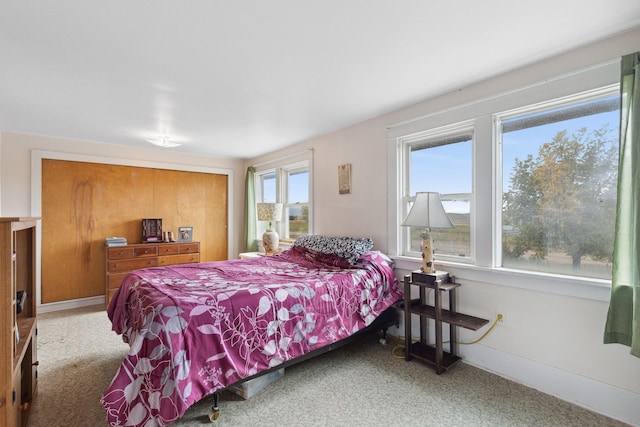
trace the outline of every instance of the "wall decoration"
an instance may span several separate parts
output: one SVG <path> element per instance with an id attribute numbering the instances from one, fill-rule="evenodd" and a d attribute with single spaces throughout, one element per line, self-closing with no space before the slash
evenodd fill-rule
<path id="1" fill-rule="evenodd" d="M 339 194 L 351 194 L 351 163 L 347 163 L 338 166 L 338 174 Z"/>
<path id="2" fill-rule="evenodd" d="M 184 227 L 178 227 L 178 241 L 181 242 L 191 242 L 193 237 L 193 227 L 182 226 Z"/>

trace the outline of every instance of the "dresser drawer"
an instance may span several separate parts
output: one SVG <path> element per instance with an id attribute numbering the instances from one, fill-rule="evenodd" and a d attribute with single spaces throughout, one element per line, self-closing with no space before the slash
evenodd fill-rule
<path id="1" fill-rule="evenodd" d="M 134 248 L 128 247 L 113 247 L 111 248 L 107 248 L 107 255 L 109 260 L 123 259 L 132 258 L 134 255 Z"/>
<path id="2" fill-rule="evenodd" d="M 180 246 L 180 252 L 181 254 L 192 253 L 198 253 L 199 251 L 199 245 L 198 241 L 193 243 L 181 243 Z"/>
<path id="3" fill-rule="evenodd" d="M 180 249 L 180 245 L 178 244 L 173 244 L 170 243 L 166 244 L 158 245 L 158 256 L 179 254 Z"/>
<path id="4" fill-rule="evenodd" d="M 191 254 L 171 255 L 158 257 L 158 265 L 161 266 L 176 264 L 196 263 L 199 262 L 199 253 L 195 253 Z"/>
<path id="5" fill-rule="evenodd" d="M 128 259 L 124 260 L 108 261 L 108 272 L 123 271 L 129 271 L 143 268 L 154 267 L 158 265 L 158 261 L 156 257 L 150 258 L 141 257 L 141 258 Z"/>
<path id="6" fill-rule="evenodd" d="M 110 290 L 117 290 L 126 276 L 129 274 L 128 270 L 127 272 L 115 273 L 107 273 L 107 289 Z"/>
<path id="7" fill-rule="evenodd" d="M 147 245 L 149 246 L 144 245 L 146 246 L 135 247 L 134 250 L 134 257 L 154 257 L 158 255 L 158 246 L 156 245 Z"/>

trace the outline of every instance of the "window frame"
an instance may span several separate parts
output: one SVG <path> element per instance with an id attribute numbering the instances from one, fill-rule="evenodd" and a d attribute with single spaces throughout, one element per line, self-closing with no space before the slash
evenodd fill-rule
<path id="1" fill-rule="evenodd" d="M 500 170 L 496 170 L 496 191 L 501 208 L 504 195 L 503 188 L 503 183 L 504 165 L 501 158 L 502 154 L 502 138 L 503 134 L 502 127 L 502 123 L 511 119 L 524 116 L 547 112 L 566 107 L 575 106 L 604 98 L 610 97 L 620 93 L 620 89 L 619 84 L 612 84 L 573 95 L 563 97 L 498 113 L 493 115 L 494 131 L 497 146 L 501 149 L 498 150 L 499 162 L 498 166 Z M 503 221 L 502 212 L 502 208 L 497 210 L 496 225 L 496 229 L 501 231 L 498 241 L 499 246 L 496 255 L 496 263 L 499 267 L 503 265 L 502 234 L 502 227 Z M 518 269 L 506 267 L 501 267 L 507 269 L 511 269 L 515 271 L 523 271 Z M 594 278 L 583 276 L 578 276 L 588 279 L 594 279 Z M 575 276 L 568 275 L 570 278 Z M 561 275 L 566 274 L 557 273 Z"/>
<path id="2" fill-rule="evenodd" d="M 463 122 L 471 122 L 474 128 L 473 151 L 473 203 L 471 209 L 472 250 L 474 264 L 466 264 L 436 258 L 436 265 L 462 280 L 488 283 L 496 285 L 605 301 L 610 298 L 610 280 L 508 269 L 500 266 L 501 248 L 501 234 L 495 231 L 501 224 L 501 207 L 502 193 L 500 148 L 496 139 L 495 115 L 611 86 L 619 86 L 620 63 L 618 59 L 571 72 L 497 94 L 490 94 L 485 97 L 392 125 L 387 128 L 389 163 L 389 187 L 390 191 L 388 211 L 389 221 L 389 252 L 399 270 L 411 271 L 420 268 L 420 259 L 402 255 L 401 223 L 404 217 L 403 182 L 405 172 L 402 167 L 403 142 L 421 133 Z"/>
<path id="3" fill-rule="evenodd" d="M 288 207 L 302 205 L 299 203 L 287 203 L 288 197 L 288 176 L 293 173 L 307 171 L 308 175 L 308 202 L 305 204 L 308 206 L 309 218 L 308 217 L 309 234 L 313 234 L 313 155 L 311 150 L 281 159 L 261 164 L 255 166 L 254 185 L 255 183 L 255 200 L 258 203 L 263 201 L 263 184 L 265 175 L 275 174 L 275 203 L 283 203 L 283 216 L 288 212 Z M 293 243 L 294 239 L 289 238 L 289 225 L 288 221 L 279 221 L 272 224 L 272 228 L 280 235 L 280 242 L 282 246 L 287 246 Z M 256 233 L 258 244 L 261 245 L 261 237 L 267 226 L 260 221 L 256 221 Z"/>
<path id="4" fill-rule="evenodd" d="M 292 202 L 288 202 L 289 198 L 289 186 L 285 185 L 282 189 L 282 196 L 283 212 L 287 215 L 290 208 L 296 207 L 307 206 L 309 214 L 308 234 L 312 234 L 311 213 L 311 206 L 309 200 L 305 203 L 299 202 L 294 203 Z M 298 162 L 293 164 L 285 166 L 282 169 L 283 176 L 287 178 L 282 180 L 288 182 L 290 176 L 302 172 L 307 172 L 310 183 L 311 175 L 307 162 Z M 287 236 L 282 240 L 285 242 L 293 243 L 294 239 L 290 237 L 290 225 L 289 221 L 282 221 L 283 236 Z M 308 198 L 310 200 L 310 185 L 309 183 Z"/>
<path id="5" fill-rule="evenodd" d="M 472 144 L 472 158 L 474 149 L 474 130 L 472 121 L 465 121 L 434 129 L 425 131 L 399 138 L 399 142 L 402 152 L 400 160 L 400 168 L 403 172 L 401 176 L 401 192 L 402 198 L 400 203 L 401 209 L 400 218 L 405 218 L 409 211 L 410 205 L 415 199 L 415 191 L 411 190 L 410 173 L 410 157 L 414 147 L 421 146 L 427 149 L 437 146 L 449 145 L 441 143 L 443 140 L 456 138 L 467 135 Z M 410 251 L 410 227 L 402 227 L 399 237 L 400 243 L 400 255 L 410 257 L 421 257 L 421 252 Z M 473 240 L 473 233 L 471 230 L 470 239 L 470 257 L 462 257 L 446 254 L 435 254 L 435 260 L 465 263 L 473 265 L 475 258 Z M 440 193 L 441 201 L 456 200 L 462 198 L 468 198 L 470 205 L 470 222 L 472 222 L 474 197 L 473 196 L 473 181 L 471 193 Z M 436 191 L 436 189 L 429 189 L 429 191 Z"/>

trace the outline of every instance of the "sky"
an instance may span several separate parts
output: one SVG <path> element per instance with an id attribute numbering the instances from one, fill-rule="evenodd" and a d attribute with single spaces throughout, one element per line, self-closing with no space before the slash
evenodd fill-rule
<path id="1" fill-rule="evenodd" d="M 309 187 L 308 189 L 309 181 L 309 176 L 308 172 L 301 173 L 289 174 L 289 195 L 287 203 L 308 203 Z M 264 180 L 264 189 L 263 201 L 269 203 L 276 203 L 276 189 L 275 174 L 273 179 Z"/>

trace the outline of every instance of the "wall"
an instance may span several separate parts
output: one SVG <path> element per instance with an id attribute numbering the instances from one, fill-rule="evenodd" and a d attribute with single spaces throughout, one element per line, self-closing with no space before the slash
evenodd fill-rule
<path id="1" fill-rule="evenodd" d="M 67 160 L 94 161 L 145 167 L 160 167 L 168 169 L 223 172 L 229 175 L 229 257 L 234 258 L 243 249 L 244 195 L 244 187 L 245 169 L 242 161 L 176 153 L 170 150 L 135 148 L 123 146 L 8 132 L 0 132 L 0 196 L 0 216 L 40 216 L 39 200 L 32 200 L 32 151 L 52 153 L 55 158 Z M 74 302 L 57 307 L 62 308 L 77 306 Z M 93 301 L 76 303 L 83 306 Z M 41 307 L 40 311 L 46 311 L 48 307 Z"/>
<path id="2" fill-rule="evenodd" d="M 608 302 L 602 298 L 578 297 L 518 287 L 518 277 L 513 277 L 513 285 L 497 285 L 483 275 L 468 274 L 459 293 L 459 309 L 470 314 L 493 319 L 498 311 L 506 315 L 504 324 L 494 329 L 480 344 L 460 347 L 465 361 L 570 401 L 635 425 L 640 425 L 640 359 L 630 355 L 628 346 L 601 344 Z M 392 233 L 396 226 L 389 213 L 395 203 L 387 194 L 396 192 L 390 186 L 389 174 L 395 173 L 387 131 L 390 126 L 527 86 L 551 78 L 615 59 L 625 54 L 640 50 L 640 29 L 516 70 L 509 70 L 504 74 L 472 86 L 463 88 L 346 128 L 246 162 L 247 166 L 287 155 L 305 149 L 314 149 L 314 233 L 336 235 L 369 236 L 374 239 L 375 249 L 390 253 L 395 251 Z M 337 186 L 337 165 L 352 162 L 352 194 L 339 196 Z M 412 265 L 405 262 L 397 270 L 398 277 L 420 266 L 417 262 Z M 470 341 L 478 337 L 478 333 L 462 330 L 460 340 Z"/>

